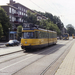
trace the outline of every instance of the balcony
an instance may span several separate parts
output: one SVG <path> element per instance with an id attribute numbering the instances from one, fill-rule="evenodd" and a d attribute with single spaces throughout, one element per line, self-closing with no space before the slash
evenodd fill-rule
<path id="1" fill-rule="evenodd" d="M 19 21 L 14 21 L 15 24 L 19 24 Z"/>
<path id="2" fill-rule="evenodd" d="M 20 18 L 21 17 L 23 16 L 18 14 L 19 13 L 14 13 L 14 17 Z"/>
<path id="3" fill-rule="evenodd" d="M 14 21 L 14 24 L 19 24 L 23 22 L 18 21 Z"/>

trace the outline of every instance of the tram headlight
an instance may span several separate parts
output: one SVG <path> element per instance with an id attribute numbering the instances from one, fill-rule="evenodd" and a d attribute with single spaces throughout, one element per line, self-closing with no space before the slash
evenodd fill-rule
<path id="1" fill-rule="evenodd" d="M 23 46 L 22 42 L 21 45 L 22 46 Z"/>

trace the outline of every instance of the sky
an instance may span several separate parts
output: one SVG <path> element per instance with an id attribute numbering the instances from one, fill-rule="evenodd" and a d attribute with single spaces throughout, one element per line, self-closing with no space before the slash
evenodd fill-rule
<path id="1" fill-rule="evenodd" d="M 69 24 L 72 24 L 75 28 L 75 0 L 14 0 L 14 1 L 19 3 L 33 10 L 35 10 L 43 12 L 48 12 L 59 17 L 64 25 L 65 27 Z M 5 5 L 10 2 L 9 1 L 9 0 L 1 0 L 0 3 L 0 5 Z"/>

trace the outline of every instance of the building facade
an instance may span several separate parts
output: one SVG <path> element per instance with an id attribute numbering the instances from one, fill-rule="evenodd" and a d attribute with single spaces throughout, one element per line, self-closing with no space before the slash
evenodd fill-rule
<path id="1" fill-rule="evenodd" d="M 12 31 L 17 31 L 17 26 L 22 25 L 23 21 L 22 17 L 25 16 L 27 16 L 27 12 L 28 10 L 33 13 L 36 13 L 37 19 L 38 21 L 43 19 L 44 21 L 46 18 L 46 17 L 41 15 L 38 13 L 37 13 L 23 5 L 19 3 L 14 2 L 16 1 L 10 0 L 8 4 L 7 5 L 3 5 L 1 6 L 6 12 L 10 19 L 10 22 L 12 26 Z"/>
<path id="2" fill-rule="evenodd" d="M 28 10 L 32 12 L 32 13 L 36 13 L 35 12 L 23 5 L 19 3 L 14 2 L 16 1 L 10 0 L 11 1 L 7 4 L 9 5 L 5 5 L 1 6 L 7 13 L 8 17 L 9 15 L 11 26 L 12 24 L 12 30 L 15 31 L 17 30 L 17 26 L 18 26 L 22 23 L 23 23 L 22 15 L 23 16 L 27 16 L 27 12 Z M 44 19 L 45 20 L 47 18 L 37 13 L 36 16 L 37 16 L 37 20 L 41 20 Z"/>

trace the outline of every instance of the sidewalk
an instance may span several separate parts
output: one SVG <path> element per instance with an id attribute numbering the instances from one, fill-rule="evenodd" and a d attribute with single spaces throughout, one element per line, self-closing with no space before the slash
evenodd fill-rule
<path id="1" fill-rule="evenodd" d="M 21 46 L 16 46 L 14 47 L 6 47 L 0 48 L 0 56 L 1 56 L 13 53 L 23 51 L 21 48 Z"/>
<path id="2" fill-rule="evenodd" d="M 8 42 L 0 42 L 0 48 L 5 47 L 5 44 Z"/>
<path id="3" fill-rule="evenodd" d="M 55 74 L 56 75 L 75 75 L 75 43 L 74 43 L 71 49 L 61 64 Z"/>

